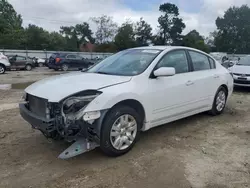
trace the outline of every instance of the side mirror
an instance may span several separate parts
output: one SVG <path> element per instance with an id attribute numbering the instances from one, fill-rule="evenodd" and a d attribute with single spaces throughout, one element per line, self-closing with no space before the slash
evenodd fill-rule
<path id="1" fill-rule="evenodd" d="M 171 67 L 162 67 L 154 71 L 154 76 L 157 77 L 163 77 L 172 76 L 176 74 L 175 68 Z"/>

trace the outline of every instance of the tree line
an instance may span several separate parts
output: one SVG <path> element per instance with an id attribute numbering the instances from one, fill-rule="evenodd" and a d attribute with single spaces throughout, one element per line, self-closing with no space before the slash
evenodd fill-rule
<path id="1" fill-rule="evenodd" d="M 85 51 L 108 52 L 115 52 L 132 47 L 154 45 L 175 45 L 186 46 L 196 48 L 206 52 L 215 51 L 219 51 L 233 53 L 250 53 L 250 8 L 246 5 L 239 7 L 232 7 L 227 10 L 223 17 L 218 17 L 215 22 L 217 29 L 206 38 L 194 29 L 185 35 L 182 34 L 186 26 L 179 14 L 179 9 L 175 4 L 169 3 L 164 3 L 159 6 L 159 10 L 161 14 L 158 20 L 157 32 L 153 33 L 153 29 L 150 24 L 146 22 L 143 18 L 136 22 L 132 22 L 131 20 L 127 20 L 119 26 L 118 24 L 114 22 L 112 17 L 105 15 L 91 18 L 90 21 L 97 25 L 95 33 L 91 30 L 89 23 L 85 22 L 70 26 L 61 26 L 59 32 L 50 32 L 41 27 L 31 24 L 26 27 L 22 26 L 23 21 L 21 15 L 17 13 L 11 4 L 6 0 L 0 0 L 0 48 L 13 49 L 51 50 L 60 51 Z"/>

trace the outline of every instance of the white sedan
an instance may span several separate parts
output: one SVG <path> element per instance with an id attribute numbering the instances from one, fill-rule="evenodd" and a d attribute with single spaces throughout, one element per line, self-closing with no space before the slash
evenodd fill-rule
<path id="1" fill-rule="evenodd" d="M 129 49 L 118 53 L 105 59 L 85 72 L 73 73 L 53 77 L 39 81 L 28 87 L 25 91 L 24 102 L 20 104 L 20 112 L 23 118 L 32 125 L 32 127 L 41 131 L 46 137 L 54 139 L 62 138 L 69 142 L 74 142 L 71 146 L 62 153 L 59 157 L 64 159 L 78 155 L 99 146 L 107 154 L 113 156 L 118 156 L 126 153 L 133 147 L 137 140 L 141 131 L 145 131 L 157 126 L 190 116 L 199 113 L 208 111 L 213 115 L 218 115 L 222 113 L 225 107 L 227 100 L 232 93 L 233 89 L 233 78 L 229 71 L 217 62 L 209 55 L 201 51 L 185 47 L 154 46 L 150 47 L 145 47 Z"/>
<path id="2" fill-rule="evenodd" d="M 240 61 L 233 66 L 229 68 L 229 69 L 233 75 L 234 81 L 234 85 L 237 86 L 250 87 L 250 55 L 249 55 L 240 59 Z"/>

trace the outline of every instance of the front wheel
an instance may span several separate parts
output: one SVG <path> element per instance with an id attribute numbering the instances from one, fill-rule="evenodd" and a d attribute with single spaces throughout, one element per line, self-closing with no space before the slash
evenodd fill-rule
<path id="1" fill-rule="evenodd" d="M 105 119 L 102 127 L 101 134 L 100 147 L 103 152 L 110 156 L 114 156 L 114 157 L 122 155 L 130 151 L 136 142 L 139 136 L 142 123 L 141 117 L 139 115 L 133 108 L 126 106 L 117 106 L 110 111 L 107 116 L 108 118 Z"/>
<path id="2" fill-rule="evenodd" d="M 0 65 L 0 74 L 4 74 L 6 70 L 6 68 L 2 65 Z"/>
<path id="3" fill-rule="evenodd" d="M 211 115 L 220 115 L 224 110 L 226 105 L 227 97 L 227 92 L 225 88 L 224 87 L 220 87 L 217 92 L 215 96 L 212 108 L 209 112 Z"/>
<path id="4" fill-rule="evenodd" d="M 32 67 L 32 66 L 28 64 L 28 65 L 25 66 L 25 68 L 27 71 L 31 71 Z"/>

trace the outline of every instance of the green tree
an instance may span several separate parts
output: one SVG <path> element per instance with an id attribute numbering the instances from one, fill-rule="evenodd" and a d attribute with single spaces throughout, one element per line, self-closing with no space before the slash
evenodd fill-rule
<path id="1" fill-rule="evenodd" d="M 66 49 L 67 47 L 66 48 L 67 43 L 66 38 L 61 35 L 60 33 L 56 32 L 52 32 L 51 34 L 50 32 L 49 39 L 49 45 L 47 49 L 48 50 L 62 51 Z"/>
<path id="2" fill-rule="evenodd" d="M 0 0 L 0 41 L 1 47 L 8 48 L 19 48 L 23 41 L 24 40 L 23 35 L 22 20 L 21 15 L 17 14 L 12 5 L 6 0 Z"/>
<path id="3" fill-rule="evenodd" d="M 31 49 L 38 50 L 47 49 L 49 46 L 50 39 L 49 41 L 50 36 L 49 32 L 44 30 L 44 29 L 35 25 L 29 24 L 27 28 L 25 28 L 25 37 L 26 37 L 25 41 L 27 49 Z"/>
<path id="4" fill-rule="evenodd" d="M 118 28 L 118 32 L 116 36 L 115 37 L 115 45 L 116 45 L 118 50 L 122 50 L 134 47 L 136 46 L 135 36 L 134 29 L 134 24 L 129 21 L 127 21 L 121 25 L 122 26 Z"/>
<path id="5" fill-rule="evenodd" d="M 182 19 L 180 18 L 179 17 L 179 11 L 178 7 L 174 4 L 169 3 L 165 3 L 161 5 L 160 4 L 159 11 L 164 15 L 162 15 L 158 18 L 159 26 L 159 32 L 157 36 L 155 36 L 155 42 L 156 44 L 165 45 L 175 45 L 181 42 L 181 34 L 185 27 L 185 24 L 184 24 Z"/>
<path id="6" fill-rule="evenodd" d="M 100 17 L 94 17 L 90 19 L 97 25 L 97 30 L 95 34 L 96 36 L 96 41 L 99 45 L 100 44 L 108 43 L 114 40 L 114 37 L 117 31 L 117 25 L 113 20 L 113 18 L 109 16 L 104 15 Z"/>
<path id="7" fill-rule="evenodd" d="M 189 47 L 195 48 L 206 52 L 209 52 L 209 47 L 205 44 L 204 39 L 196 30 L 192 30 L 192 31 L 187 34 L 187 35 L 183 37 L 183 45 Z"/>
<path id="8" fill-rule="evenodd" d="M 93 34 L 90 28 L 88 23 L 84 22 L 81 24 L 77 24 L 74 26 L 69 26 L 71 27 L 65 26 L 61 26 L 60 29 L 60 33 L 64 35 L 66 39 L 67 46 L 67 50 L 74 51 L 78 51 L 81 45 L 86 43 L 89 42 L 94 42 L 94 37 L 93 39 L 92 34 Z"/>
<path id="9" fill-rule="evenodd" d="M 216 37 L 215 38 L 215 43 L 217 50 L 225 52 L 248 53 L 250 53 L 250 8 L 246 5 L 244 5 L 240 7 L 232 7 L 228 9 L 225 13 L 223 17 L 219 17 L 216 19 L 216 23 L 218 32 Z"/>
<path id="10" fill-rule="evenodd" d="M 152 41 L 152 27 L 144 20 L 142 19 L 144 18 L 140 18 L 140 21 L 137 22 L 135 28 L 136 42 L 137 46 L 148 46 L 148 43 Z"/>

